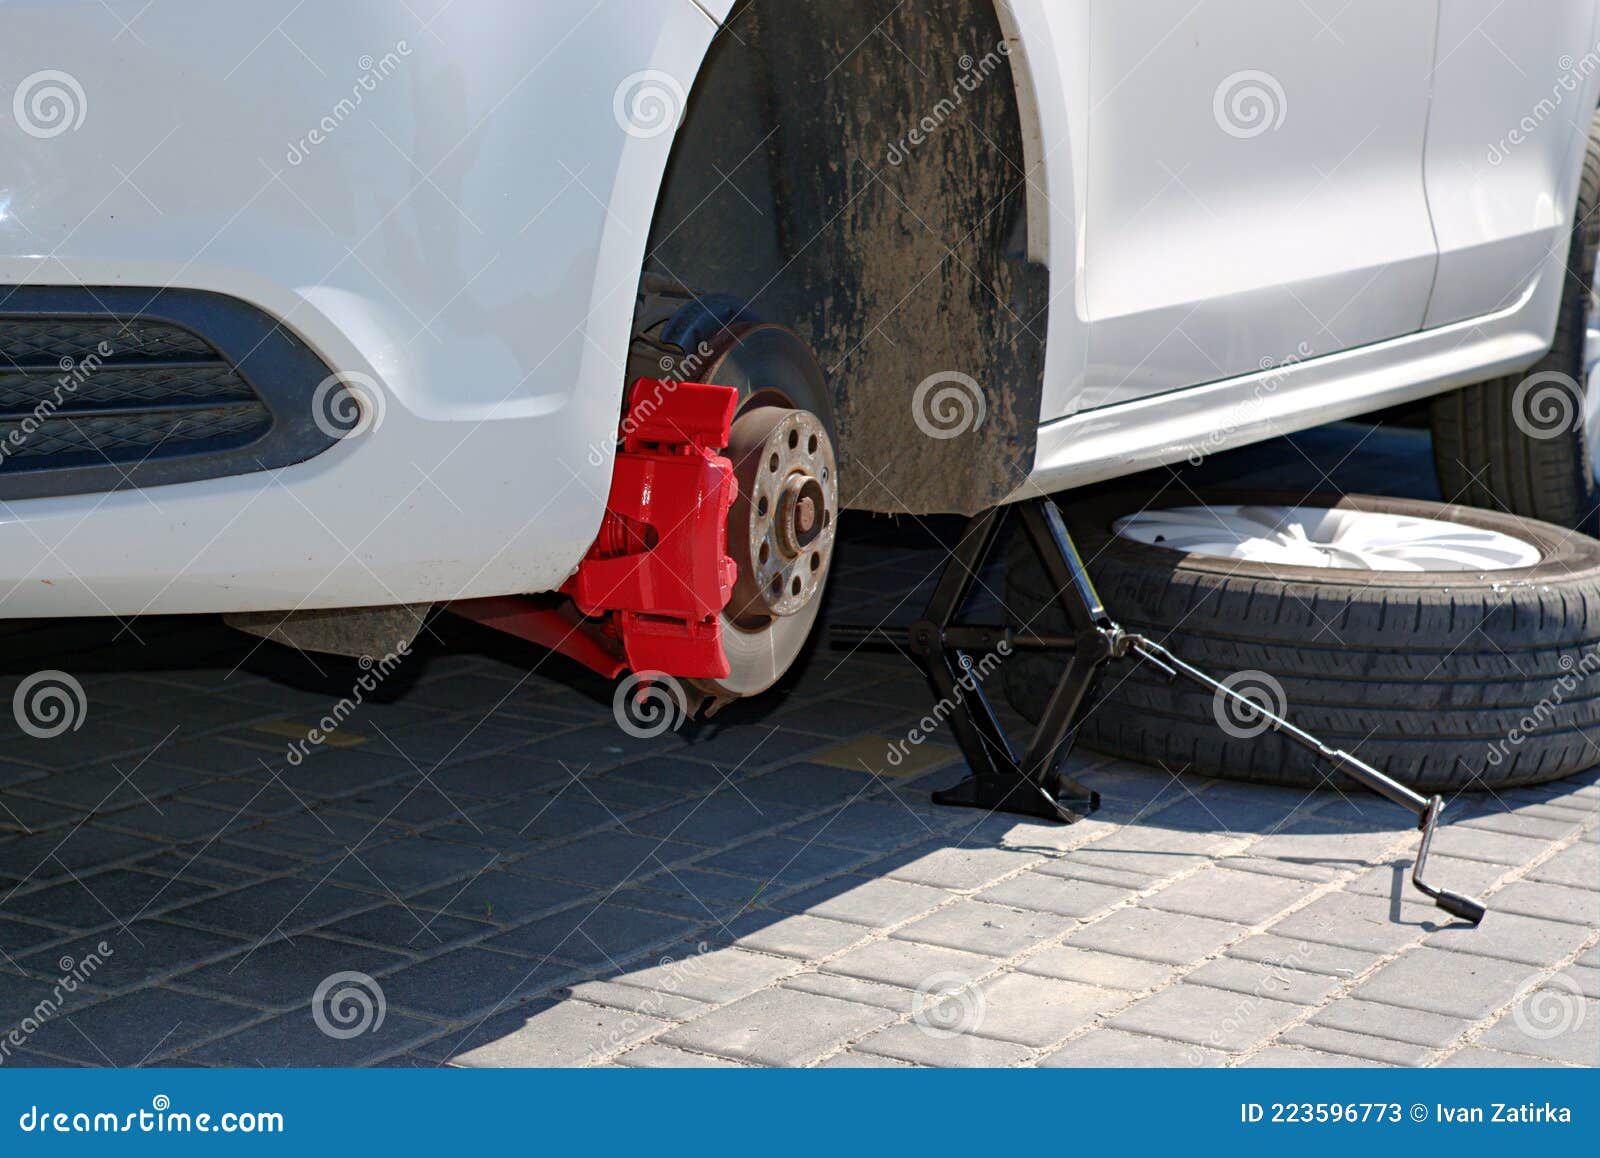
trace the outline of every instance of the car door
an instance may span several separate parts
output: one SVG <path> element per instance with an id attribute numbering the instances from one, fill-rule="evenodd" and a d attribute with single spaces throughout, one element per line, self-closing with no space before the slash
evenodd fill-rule
<path id="1" fill-rule="evenodd" d="M 1438 276 L 1425 321 L 1431 327 L 1486 314 L 1515 303 L 1540 273 L 1552 245 L 1565 252 L 1572 206 L 1567 195 L 1595 107 L 1595 88 L 1600 69 L 1595 0 L 1450 0 L 1442 6 L 1424 172 L 1427 194 L 1440 251 Z"/>
<path id="2" fill-rule="evenodd" d="M 1421 328 L 1437 259 L 1422 174 L 1438 6 L 1432 0 L 1088 0 L 1091 5 L 1086 196 L 1080 260 L 1089 348 L 1083 387 L 1071 410 L 1108 405 L 1380 341 Z"/>

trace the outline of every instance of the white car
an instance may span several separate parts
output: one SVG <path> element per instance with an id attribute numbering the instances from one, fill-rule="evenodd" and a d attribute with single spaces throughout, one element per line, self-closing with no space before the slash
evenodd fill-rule
<path id="1" fill-rule="evenodd" d="M 1600 31 L 1595 0 L 910 0 L 844 4 L 782 0 L 376 0 L 328 5 L 167 0 L 138 9 L 90 0 L 46 0 L 0 8 L 0 240 L 0 589 L 8 618 L 220 611 L 302 646 L 361 652 L 438 603 L 578 652 L 600 669 L 658 668 L 725 700 L 767 688 L 801 651 L 824 589 L 837 510 L 970 513 L 1022 496 L 1068 489 L 1430 396 L 1449 495 L 1580 527 L 1593 519 L 1596 482 L 1583 388 L 1592 355 Z"/>

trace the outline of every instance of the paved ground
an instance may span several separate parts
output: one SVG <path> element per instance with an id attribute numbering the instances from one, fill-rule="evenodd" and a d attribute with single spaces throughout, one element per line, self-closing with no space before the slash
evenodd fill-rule
<path id="1" fill-rule="evenodd" d="M 773 696 L 644 741 L 616 728 L 608 688 L 564 664 L 466 627 L 446 626 L 298 765 L 287 748 L 370 672 L 258 645 L 209 619 L 141 621 L 5 625 L 4 697 L 40 668 L 67 670 L 85 689 L 81 726 L 45 740 L 13 731 L 0 759 L 0 1061 L 5 1064 L 792 1065 L 1596 1065 L 1599 1016 L 1597 777 L 1457 802 L 1437 846 L 1438 878 L 1488 896 L 1493 911 L 1479 931 L 1444 926 L 1402 886 L 1416 840 L 1407 816 L 1375 800 L 1237 786 L 1079 754 L 1076 772 L 1107 798 L 1097 817 L 1065 829 L 930 807 L 926 790 L 961 775 L 959 756 L 937 737 L 894 768 L 883 757 L 926 705 L 919 677 L 899 654 L 819 652 Z M 858 519 L 843 546 L 830 614 L 836 621 L 906 617 L 942 556 L 932 529 Z M 1347 434 L 1235 456 L 1211 470 L 1303 473 L 1312 459 L 1367 488 L 1425 489 L 1413 439 L 1355 441 Z"/>

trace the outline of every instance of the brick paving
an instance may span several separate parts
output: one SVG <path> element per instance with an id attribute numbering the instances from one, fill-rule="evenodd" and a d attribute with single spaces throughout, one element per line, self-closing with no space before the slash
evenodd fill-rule
<path id="1" fill-rule="evenodd" d="M 646 740 L 614 725 L 610 687 L 532 649 L 444 620 L 399 673 L 297 766 L 286 747 L 353 688 L 362 668 L 260 645 L 207 618 L 5 624 L 4 698 L 38 669 L 68 670 L 86 691 L 82 726 L 44 740 L 13 731 L 0 756 L 0 1062 L 9 1065 L 524 1065 L 1043 1066 L 1596 1065 L 1600 1025 L 1600 785 L 1594 772 L 1550 786 L 1456 799 L 1437 854 L 1439 879 L 1486 895 L 1492 912 L 1477 932 L 1449 925 L 1404 886 L 1416 839 L 1408 816 L 1376 799 L 1242 786 L 1076 753 L 1075 772 L 1107 800 L 1095 817 L 1066 828 L 931 806 L 926 792 L 963 774 L 958 752 L 938 735 L 897 768 L 882 757 L 922 711 L 923 685 L 900 654 L 818 650 L 769 697 Z M 829 614 L 835 621 L 907 617 L 942 555 L 934 538 L 947 527 L 859 519 L 843 542 Z"/>

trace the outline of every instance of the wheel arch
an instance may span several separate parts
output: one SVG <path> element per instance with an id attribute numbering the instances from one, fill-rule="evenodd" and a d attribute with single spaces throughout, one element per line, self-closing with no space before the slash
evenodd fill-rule
<path id="1" fill-rule="evenodd" d="M 672 146 L 647 242 L 644 270 L 700 292 L 738 294 L 761 317 L 791 326 L 812 344 L 832 383 L 844 505 L 895 513 L 971 512 L 1001 501 L 1024 483 L 1032 469 L 1044 381 L 1044 342 L 1050 302 L 1046 191 L 1028 176 L 1043 165 L 1039 117 L 1015 19 L 1006 0 L 799 6 L 776 0 L 738 0 L 706 53 Z"/>

